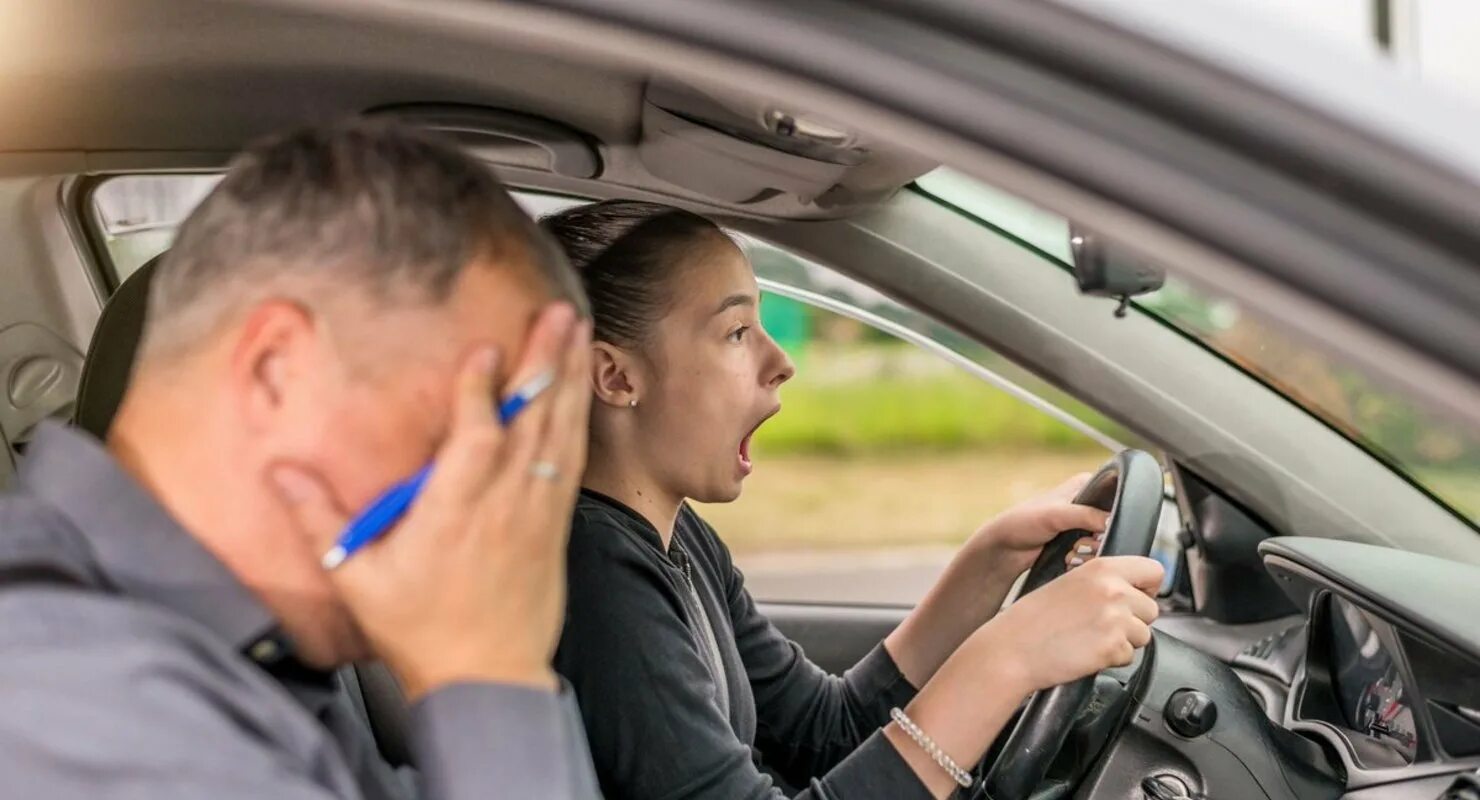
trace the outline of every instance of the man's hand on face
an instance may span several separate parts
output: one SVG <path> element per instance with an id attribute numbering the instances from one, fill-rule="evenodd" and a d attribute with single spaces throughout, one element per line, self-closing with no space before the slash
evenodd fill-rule
<path id="1" fill-rule="evenodd" d="M 418 500 L 396 528 L 330 573 L 331 580 L 377 655 L 394 671 L 411 701 L 448 683 L 477 680 L 553 687 L 555 680 L 550 664 L 563 621 L 566 586 L 565 557 L 572 511 L 586 457 L 589 390 L 590 325 L 577 320 L 570 306 L 558 304 L 546 309 L 534 325 L 521 363 L 512 372 L 511 386 L 518 386 L 545 369 L 556 371 L 555 384 L 505 429 L 494 418 L 496 357 L 492 349 L 472 354 L 459 373 L 450 434 L 436 455 L 432 472 Z M 274 470 L 273 478 L 298 527 L 320 553 L 332 546 L 354 512 L 338 507 L 329 489 L 314 475 L 286 464 Z"/>

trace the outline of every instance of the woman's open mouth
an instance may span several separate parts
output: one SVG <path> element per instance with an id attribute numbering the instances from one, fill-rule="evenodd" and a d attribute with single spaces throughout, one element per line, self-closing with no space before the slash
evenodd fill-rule
<path id="1" fill-rule="evenodd" d="M 742 475 L 749 475 L 754 467 L 750 451 L 753 438 L 758 429 L 770 418 L 779 412 L 782 407 L 778 405 L 764 416 L 740 441 L 738 449 L 738 463 Z"/>

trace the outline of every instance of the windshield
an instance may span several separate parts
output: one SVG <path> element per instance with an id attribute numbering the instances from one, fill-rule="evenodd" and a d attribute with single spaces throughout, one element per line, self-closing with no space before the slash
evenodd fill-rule
<path id="1" fill-rule="evenodd" d="M 1275 389 L 1367 450 L 1471 523 L 1480 528 L 1480 435 L 1428 413 L 1404 396 L 1376 382 L 1357 369 L 1288 336 L 1248 314 L 1238 304 L 1169 278 L 1163 289 L 1136 299 L 1134 305 L 1196 340 Z M 1067 220 L 951 170 L 939 169 L 917 180 L 918 188 L 1036 250 L 1066 270 L 1070 265 Z"/>

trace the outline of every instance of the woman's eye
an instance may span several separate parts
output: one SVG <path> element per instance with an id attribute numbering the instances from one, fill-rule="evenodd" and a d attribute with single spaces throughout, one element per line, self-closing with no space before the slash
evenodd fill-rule
<path id="1" fill-rule="evenodd" d="M 749 326 L 741 326 L 730 333 L 728 339 L 733 342 L 738 343 L 742 342 L 745 334 L 749 330 Z"/>

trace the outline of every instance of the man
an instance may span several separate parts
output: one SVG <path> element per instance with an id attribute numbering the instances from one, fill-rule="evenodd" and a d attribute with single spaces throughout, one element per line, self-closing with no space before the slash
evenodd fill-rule
<path id="1" fill-rule="evenodd" d="M 358 659 L 379 658 L 398 676 L 411 704 L 412 745 L 429 798 L 583 798 L 596 794 L 579 721 L 549 666 L 563 614 L 565 536 L 584 458 L 589 330 L 570 268 L 484 167 L 455 148 L 406 130 L 363 122 L 300 131 L 251 146 L 184 225 L 155 278 L 140 356 L 105 446 L 77 431 L 48 426 L 33 439 L 15 493 L 0 500 L 0 770 L 7 795 L 22 797 L 391 798 L 407 794 L 340 691 L 331 669 Z M 422 495 L 395 530 L 329 572 L 319 562 L 356 509 L 429 462 L 435 466 Z M 497 395 L 548 369 L 557 382 L 505 430 L 493 418 Z"/>

